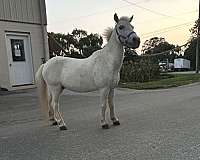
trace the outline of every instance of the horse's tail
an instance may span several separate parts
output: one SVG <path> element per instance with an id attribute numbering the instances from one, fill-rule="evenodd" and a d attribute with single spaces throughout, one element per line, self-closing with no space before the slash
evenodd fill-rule
<path id="1" fill-rule="evenodd" d="M 44 65 L 43 63 L 39 68 L 37 72 L 36 73 L 35 78 L 36 76 L 36 82 L 38 93 L 39 98 L 40 102 L 40 104 L 44 113 L 45 113 L 46 117 L 48 117 L 48 113 L 49 109 L 48 104 L 48 97 L 47 86 L 42 74 L 43 69 Z"/>

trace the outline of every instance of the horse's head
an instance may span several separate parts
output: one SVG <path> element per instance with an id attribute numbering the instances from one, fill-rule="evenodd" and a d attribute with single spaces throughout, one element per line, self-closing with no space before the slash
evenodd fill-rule
<path id="1" fill-rule="evenodd" d="M 116 33 L 116 37 L 117 41 L 123 45 L 123 46 L 127 46 L 127 47 L 135 49 L 139 47 L 140 43 L 140 39 L 134 31 L 134 27 L 132 26 L 130 22 L 132 21 L 133 17 L 132 15 L 130 18 L 126 17 L 121 17 L 120 20 L 115 12 L 114 16 L 114 19 L 116 23 L 115 29 L 114 29 Z"/>

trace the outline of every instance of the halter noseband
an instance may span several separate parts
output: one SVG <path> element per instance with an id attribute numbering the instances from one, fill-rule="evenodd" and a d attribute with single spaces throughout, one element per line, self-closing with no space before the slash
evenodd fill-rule
<path id="1" fill-rule="evenodd" d="M 127 43 L 127 41 L 132 34 L 136 34 L 134 33 L 136 32 L 132 31 L 126 36 L 120 35 L 116 27 L 116 33 L 118 37 L 118 38 L 122 45 L 126 45 Z M 125 41 L 124 42 L 120 39 L 123 38 Z"/>

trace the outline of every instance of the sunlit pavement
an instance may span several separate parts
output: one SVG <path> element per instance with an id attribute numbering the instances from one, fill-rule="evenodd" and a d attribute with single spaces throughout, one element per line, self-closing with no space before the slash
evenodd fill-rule
<path id="1" fill-rule="evenodd" d="M 121 125 L 116 127 L 112 126 L 107 130 L 102 130 L 99 123 L 100 117 L 100 112 L 98 92 L 83 94 L 76 94 L 66 91 L 61 98 L 61 110 L 67 124 L 68 130 L 64 131 L 59 131 L 58 127 L 48 125 L 48 123 L 44 121 L 44 117 L 40 110 L 35 90 L 26 90 L 15 93 L 3 94 L 0 97 L 0 160 L 105 160 L 162 160 L 162 159 L 169 160 L 196 160 L 200 158 L 200 83 L 171 89 L 150 91 L 140 91 L 121 89 L 117 89 L 115 98 L 117 115 L 119 115 Z"/>

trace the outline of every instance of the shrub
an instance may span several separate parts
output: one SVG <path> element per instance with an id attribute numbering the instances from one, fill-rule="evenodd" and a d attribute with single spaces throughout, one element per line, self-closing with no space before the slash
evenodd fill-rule
<path id="1" fill-rule="evenodd" d="M 124 62 L 121 69 L 121 82 L 144 82 L 151 81 L 151 80 L 159 78 L 160 73 L 159 69 L 159 65 L 156 63 L 155 63 L 153 59 L 149 57 L 143 57 L 141 58 L 136 58 L 136 59 L 134 62 L 133 60 Z"/>

